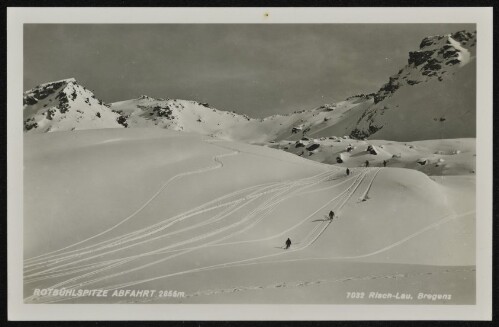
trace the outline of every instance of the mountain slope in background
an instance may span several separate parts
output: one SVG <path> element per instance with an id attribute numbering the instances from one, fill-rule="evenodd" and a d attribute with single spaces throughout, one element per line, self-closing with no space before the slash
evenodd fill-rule
<path id="1" fill-rule="evenodd" d="M 475 61 L 476 37 L 476 32 L 472 33 L 462 31 L 444 36 L 435 36 L 426 38 L 421 42 L 419 51 L 409 53 L 408 64 L 395 75 L 390 77 L 389 82 L 380 89 L 374 97 L 374 104 L 365 111 L 352 132 L 352 136 L 360 138 L 369 137 L 402 141 L 444 138 L 467 137 L 475 137 L 476 131 L 475 121 L 476 117 L 476 65 Z"/>
<path id="2" fill-rule="evenodd" d="M 78 84 L 74 78 L 62 80 L 43 84 L 25 92 L 23 95 L 23 109 L 24 131 L 29 133 L 106 128 L 121 128 L 125 127 L 119 123 L 120 116 L 109 109 L 101 100 L 97 99 L 91 91 Z"/>
<path id="3" fill-rule="evenodd" d="M 226 111 L 221 111 L 211 107 L 206 103 L 200 103 L 195 101 L 191 101 L 174 99 L 157 99 L 143 95 L 138 98 L 120 102 L 112 103 L 110 106 L 111 110 L 123 116 L 126 120 L 128 127 L 158 127 L 172 130 L 194 132 L 206 135 L 215 133 L 220 130 L 230 128 L 234 126 L 238 126 L 252 120 L 249 117 Z"/>
<path id="4" fill-rule="evenodd" d="M 96 128 L 154 127 L 191 132 L 214 136 L 222 139 L 258 143 L 286 140 L 298 140 L 304 136 L 316 137 L 347 136 L 358 139 L 371 138 L 399 141 L 471 137 L 476 135 L 476 103 L 476 65 L 475 60 L 476 32 L 460 31 L 449 35 L 428 37 L 422 40 L 419 50 L 409 53 L 408 64 L 390 79 L 377 93 L 356 95 L 334 104 L 327 104 L 311 110 L 305 110 L 286 115 L 276 115 L 261 119 L 254 119 L 231 112 L 217 110 L 204 103 L 193 101 L 166 99 L 156 99 L 146 96 L 105 105 L 88 90 L 78 84 L 72 79 L 41 85 L 24 93 L 24 124 L 26 132 L 41 132 Z"/>

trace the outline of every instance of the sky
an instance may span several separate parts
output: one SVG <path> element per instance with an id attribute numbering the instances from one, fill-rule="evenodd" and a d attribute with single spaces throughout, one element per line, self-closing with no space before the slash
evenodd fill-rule
<path id="1" fill-rule="evenodd" d="M 476 30 L 472 24 L 146 24 L 24 24 L 24 90 L 42 83 L 73 77 L 82 85 L 93 91 L 96 97 L 108 103 L 130 99 L 145 95 L 157 98 L 183 99 L 205 102 L 221 110 L 233 111 L 253 117 L 263 117 L 317 107 L 323 104 L 337 102 L 355 94 L 376 92 L 394 74 L 407 63 L 408 52 L 417 50 L 422 39 L 427 36 L 446 34 L 461 30 Z"/>

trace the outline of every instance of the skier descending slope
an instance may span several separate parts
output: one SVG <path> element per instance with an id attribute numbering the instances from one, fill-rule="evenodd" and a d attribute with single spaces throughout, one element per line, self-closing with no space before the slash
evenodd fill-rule
<path id="1" fill-rule="evenodd" d="M 285 249 L 287 249 L 291 246 L 291 242 L 290 238 L 288 238 L 285 243 L 286 245 Z"/>
<path id="2" fill-rule="evenodd" d="M 350 173 L 350 171 L 348 167 L 346 170 L 346 175 L 348 176 Z"/>
<path id="3" fill-rule="evenodd" d="M 330 211 L 328 217 L 328 219 L 332 221 L 334 219 L 335 213 L 332 211 Z"/>

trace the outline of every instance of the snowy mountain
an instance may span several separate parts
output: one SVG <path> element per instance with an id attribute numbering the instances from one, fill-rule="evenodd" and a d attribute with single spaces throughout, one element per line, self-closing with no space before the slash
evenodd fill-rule
<path id="1" fill-rule="evenodd" d="M 475 62 L 476 32 L 459 31 L 450 35 L 425 37 L 417 50 L 409 53 L 408 63 L 394 75 L 376 93 L 355 95 L 337 103 L 324 105 L 310 110 L 304 110 L 285 115 L 276 115 L 261 119 L 253 119 L 246 116 L 213 108 L 206 103 L 174 99 L 157 99 L 146 96 L 105 105 L 89 91 L 71 79 L 41 85 L 24 93 L 24 117 L 25 131 L 46 132 L 50 131 L 97 128 L 136 127 L 155 127 L 214 136 L 218 138 L 253 143 L 265 143 L 270 141 L 297 140 L 305 136 L 316 138 L 334 136 L 347 136 L 358 139 L 371 138 L 399 141 L 409 141 L 433 139 L 474 137 L 476 133 L 475 121 L 476 117 Z"/>
<path id="2" fill-rule="evenodd" d="M 476 133 L 475 121 L 476 117 L 475 99 L 476 95 L 475 83 L 476 79 L 475 51 L 476 47 L 476 32 L 460 31 L 450 35 L 428 37 L 422 40 L 419 50 L 409 53 L 408 64 L 396 74 L 390 77 L 388 82 L 374 95 L 374 104 L 363 113 L 352 132 L 352 136 L 359 138 L 370 137 L 402 141 L 444 138 L 467 137 L 474 137 Z"/>
<path id="3" fill-rule="evenodd" d="M 460 32 L 449 35 L 424 38 L 418 50 L 410 53 L 408 63 L 375 93 L 354 95 L 343 101 L 297 112 L 258 119 L 216 109 L 203 102 L 145 97 L 106 104 L 73 78 L 44 84 L 24 92 L 23 221 L 23 299 L 26 303 L 301 304 L 401 304 L 392 299 L 347 298 L 346 291 L 373 290 L 380 294 L 414 294 L 414 299 L 403 299 L 405 304 L 476 305 L 476 205 L 475 72 L 476 33 Z M 80 296 L 73 293 L 87 290 L 116 291 L 165 290 L 150 296 Z M 451 294 L 448 299 L 418 299 L 415 294 Z M 166 290 L 177 289 L 182 296 L 166 296 Z M 62 290 L 46 295 L 38 290 Z M 293 242 L 289 248 L 284 247 L 287 238 Z"/>
<path id="4" fill-rule="evenodd" d="M 319 137 L 331 135 L 349 135 L 351 130 L 351 126 L 355 124 L 357 120 L 367 107 L 373 103 L 372 95 L 358 95 L 337 103 L 323 105 L 319 107 L 309 110 L 303 110 L 285 115 L 275 115 L 258 120 L 252 120 L 243 125 L 227 130 L 221 131 L 215 135 L 220 138 L 244 141 L 252 143 L 263 143 L 271 141 L 290 140 L 298 140 L 304 136 Z"/>
<path id="5" fill-rule="evenodd" d="M 209 106 L 209 104 L 192 101 L 173 99 L 157 99 L 143 95 L 138 98 L 114 103 L 110 104 L 110 109 L 124 118 L 128 127 L 157 127 L 180 131 L 194 132 L 205 135 L 215 133 L 220 130 L 226 129 L 240 125 L 251 120 L 249 117 L 231 112 L 218 110 Z"/>
<path id="6" fill-rule="evenodd" d="M 23 93 L 23 109 L 24 131 L 30 133 L 35 133 L 55 131 L 63 131 L 103 128 L 123 128 L 124 126 L 120 124 L 120 115 L 112 112 L 101 100 L 97 99 L 91 91 L 78 84 L 74 78 L 42 84 Z"/>

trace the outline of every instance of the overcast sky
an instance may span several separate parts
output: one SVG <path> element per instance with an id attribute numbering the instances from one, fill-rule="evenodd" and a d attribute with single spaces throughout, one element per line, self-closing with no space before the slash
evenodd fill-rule
<path id="1" fill-rule="evenodd" d="M 356 24 L 280 25 L 276 24 L 230 25 L 219 24 L 181 25 L 79 25 L 36 25 L 24 26 L 24 90 L 45 82 L 73 77 L 81 84 L 94 91 L 96 96 L 107 103 L 134 98 L 143 94 L 155 97 L 204 101 L 221 110 L 231 110 L 257 117 L 306 109 L 341 100 L 353 94 L 375 92 L 394 74 L 407 63 L 408 52 L 418 49 L 421 39 L 428 35 L 445 34 L 464 29 L 475 30 L 475 25 L 453 24 Z"/>

